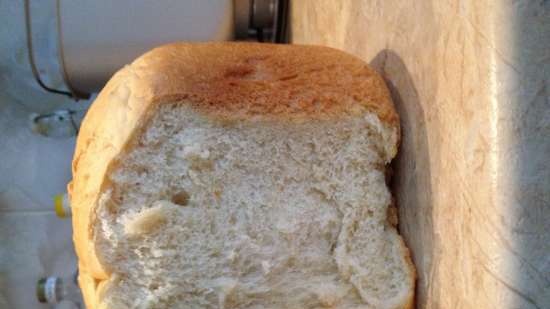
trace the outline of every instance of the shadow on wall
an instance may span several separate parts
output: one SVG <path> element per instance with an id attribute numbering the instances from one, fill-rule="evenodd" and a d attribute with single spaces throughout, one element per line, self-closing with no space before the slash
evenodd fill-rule
<path id="1" fill-rule="evenodd" d="M 438 299 L 438 288 L 430 286 L 430 278 L 433 273 L 434 242 L 435 240 L 432 221 L 432 204 L 430 158 L 425 121 L 425 114 L 411 76 L 402 59 L 393 50 L 382 50 L 369 64 L 382 75 L 390 90 L 393 101 L 400 118 L 401 126 L 401 145 L 397 156 L 392 163 L 394 174 L 391 185 L 399 211 L 399 230 L 411 252 L 413 261 L 417 270 L 416 302 L 419 309 L 427 307 L 427 297 L 429 293 L 431 302 Z M 438 304 L 431 303 L 429 307 L 438 308 Z"/>

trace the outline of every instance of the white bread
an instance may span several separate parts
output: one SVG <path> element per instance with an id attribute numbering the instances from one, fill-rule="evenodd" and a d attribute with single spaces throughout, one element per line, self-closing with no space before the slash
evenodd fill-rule
<path id="1" fill-rule="evenodd" d="M 213 43 L 191 44 L 177 43 L 154 49 L 115 74 L 92 105 L 82 125 L 73 164 L 73 179 L 69 187 L 73 212 L 74 240 L 79 260 L 80 282 L 87 308 L 412 308 L 415 273 L 407 249 L 388 216 L 392 198 L 385 182 L 385 166 L 396 154 L 399 135 L 398 119 L 383 80 L 361 60 L 337 50 L 324 47 L 236 43 Z"/>

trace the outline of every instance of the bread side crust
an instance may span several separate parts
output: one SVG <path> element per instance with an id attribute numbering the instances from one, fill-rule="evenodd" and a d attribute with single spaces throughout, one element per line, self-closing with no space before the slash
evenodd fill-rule
<path id="1" fill-rule="evenodd" d="M 401 307 L 404 309 L 413 309 L 415 306 L 415 292 L 416 282 L 417 276 L 416 269 L 412 261 L 410 250 L 406 245 L 402 237 L 399 235 L 400 244 L 402 253 L 402 257 L 404 260 L 408 271 L 410 275 L 408 279 L 410 284 L 411 284 L 412 288 L 406 299 L 407 299 L 406 303 Z"/>
<path id="2" fill-rule="evenodd" d="M 108 183 L 107 177 L 118 156 L 126 153 L 133 136 L 137 136 L 160 104 L 167 102 L 185 102 L 204 114 L 217 120 L 224 121 L 270 119 L 281 121 L 305 121 L 313 119 L 337 119 L 341 116 L 360 115 L 370 112 L 378 116 L 384 125 L 399 132 L 399 121 L 387 88 L 379 75 L 358 58 L 328 47 L 245 43 L 206 43 L 196 44 L 176 43 L 157 48 L 147 53 L 115 74 L 100 93 L 88 112 L 82 124 L 72 165 L 73 179 L 68 186 L 73 213 L 73 235 L 76 251 L 79 259 L 80 283 L 88 308 L 98 308 L 97 285 L 110 277 L 110 271 L 100 262 L 94 243 L 95 210 L 100 194 Z M 395 156 L 399 136 L 395 135 L 390 142 L 386 155 L 388 160 Z M 405 258 L 414 270 L 408 256 L 408 249 L 403 245 Z"/>

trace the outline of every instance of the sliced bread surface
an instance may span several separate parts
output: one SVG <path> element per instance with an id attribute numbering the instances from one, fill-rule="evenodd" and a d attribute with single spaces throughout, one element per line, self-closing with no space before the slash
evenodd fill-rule
<path id="1" fill-rule="evenodd" d="M 74 236 L 79 259 L 80 281 L 88 308 L 408 308 L 412 305 L 415 274 L 406 247 L 388 218 L 391 196 L 384 180 L 385 165 L 396 155 L 400 124 L 383 80 L 360 59 L 327 47 L 234 43 L 178 44 L 156 48 L 117 73 L 98 96 L 83 122 L 73 163 L 73 181 L 69 186 L 73 210 Z"/>

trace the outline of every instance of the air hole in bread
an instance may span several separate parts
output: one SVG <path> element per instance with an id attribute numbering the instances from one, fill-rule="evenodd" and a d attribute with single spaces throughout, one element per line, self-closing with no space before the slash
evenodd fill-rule
<path id="1" fill-rule="evenodd" d="M 189 202 L 190 196 L 186 191 L 182 190 L 172 196 L 171 201 L 175 204 L 182 206 L 187 206 Z"/>

